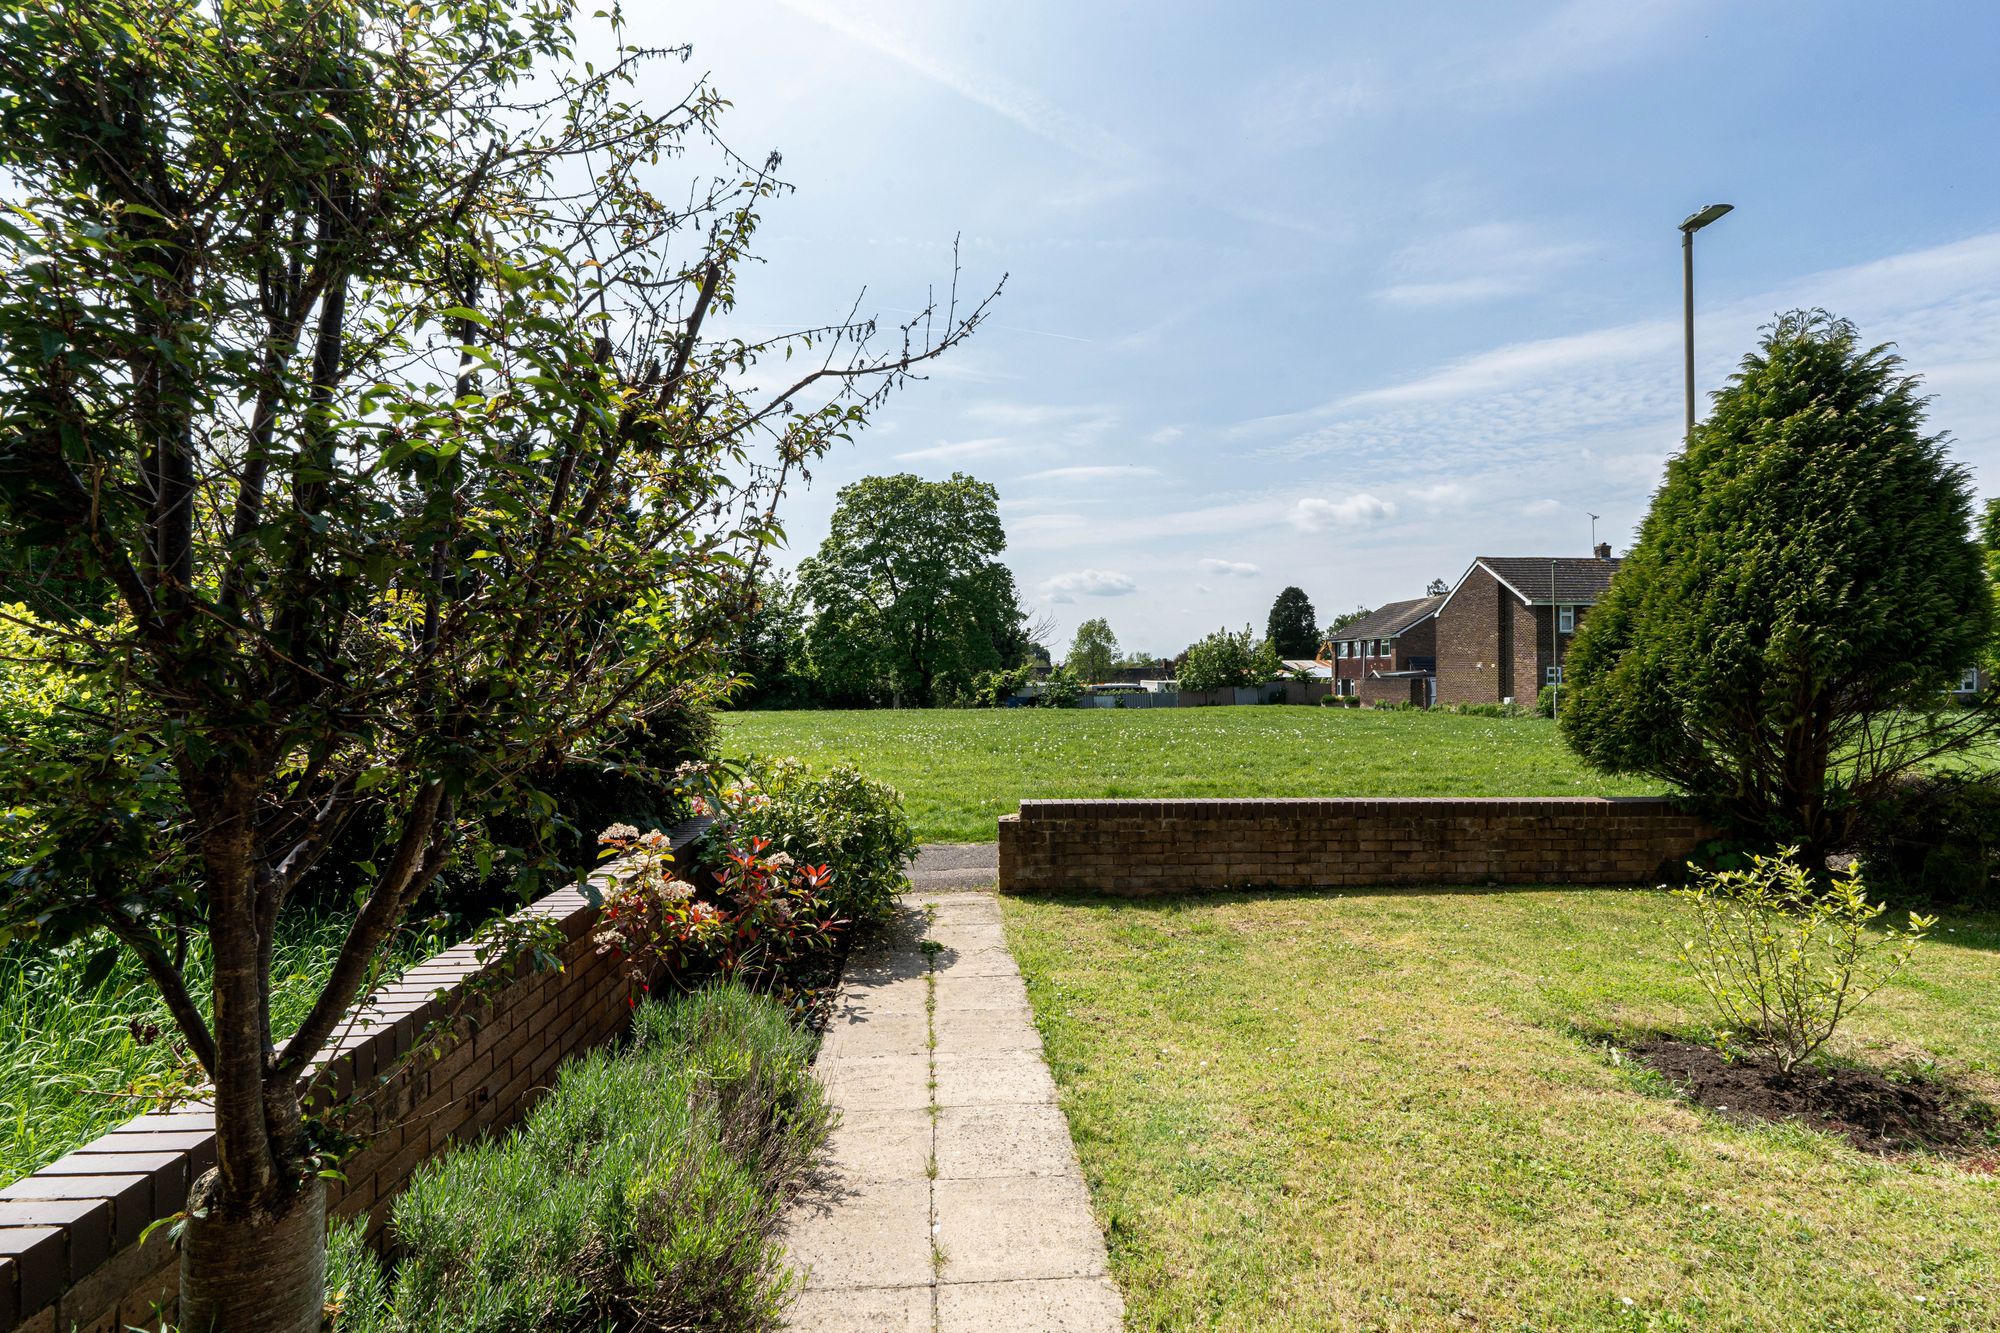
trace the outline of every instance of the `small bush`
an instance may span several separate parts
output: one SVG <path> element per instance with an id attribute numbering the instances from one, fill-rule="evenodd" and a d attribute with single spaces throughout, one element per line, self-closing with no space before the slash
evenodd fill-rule
<path id="1" fill-rule="evenodd" d="M 837 916 L 856 925 L 879 925 L 893 914 L 896 896 L 906 886 L 905 868 L 916 856 L 917 845 L 896 790 L 843 763 L 815 773 L 795 758 L 753 759 L 742 770 L 735 800 L 724 797 L 718 813 L 737 841 L 759 837 L 800 865 L 826 866 L 832 874 L 823 892 Z"/>
<path id="2" fill-rule="evenodd" d="M 1789 1072 L 1821 1048 L 1851 1011 L 1906 967 L 1936 918 L 1910 914 L 1907 928 L 1869 929 L 1886 908 L 1868 903 L 1859 870 L 1817 885 L 1798 861 L 1795 848 L 1774 856 L 1753 856 L 1747 869 L 1698 872 L 1693 886 L 1675 893 L 1691 910 L 1696 932 L 1683 943 L 1682 958 L 1692 966 L 1722 1018 L 1724 1044 L 1737 1039 L 1771 1047 Z"/>
<path id="3" fill-rule="evenodd" d="M 1084 683 L 1065 666 L 1054 669 L 1043 681 L 1039 701 L 1041 706 L 1053 708 L 1073 708 L 1079 706 L 1084 692 Z"/>
<path id="4" fill-rule="evenodd" d="M 1534 711 L 1536 716 L 1549 719 L 1555 718 L 1558 698 L 1557 688 L 1554 684 L 1545 684 L 1538 693 Z"/>
<path id="5" fill-rule="evenodd" d="M 407 1333 L 435 1329 L 554 1333 L 620 1327 L 774 1330 L 795 1285 L 774 1229 L 828 1135 L 832 1114 L 809 1068 L 813 1042 L 774 1003 L 732 987 L 717 987 L 637 1010 L 634 1043 L 621 1053 L 597 1052 L 566 1064 L 554 1088 L 515 1132 L 461 1148 L 421 1168 L 391 1213 L 400 1260 L 386 1273 L 365 1242 L 362 1219 L 341 1226 L 329 1246 L 328 1291 L 337 1333 Z"/>

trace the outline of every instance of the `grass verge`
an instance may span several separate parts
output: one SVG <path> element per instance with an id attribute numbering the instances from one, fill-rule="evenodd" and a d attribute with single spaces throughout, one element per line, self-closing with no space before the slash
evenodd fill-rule
<path id="1" fill-rule="evenodd" d="M 1591 775 L 1562 744 L 1553 723 L 1545 720 L 1287 706 L 1251 706 L 1173 709 L 800 711 L 734 713 L 722 717 L 722 746 L 729 754 L 793 754 L 817 768 L 844 761 L 902 791 L 914 829 L 921 841 L 993 841 L 998 817 L 1028 798 L 1335 796 L 1520 796 L 1653 794 L 1658 785 Z"/>
<path id="2" fill-rule="evenodd" d="M 1794 1125 L 1742 1124 L 1692 1105 L 1619 1052 L 1619 1034 L 1702 1028 L 1706 1001 L 1677 960 L 1678 908 L 1657 891 L 1397 892 L 1338 896 L 1234 895 L 1183 901 L 1005 900 L 1003 909 L 1135 1329 L 1963 1329 L 2000 1327 L 1999 1163 L 1869 1156 L 1833 1135 Z M 2000 1091 L 2000 915 L 1946 917 L 1907 981 L 1884 991 L 1855 1016 L 1839 1055 Z"/>
<path id="3" fill-rule="evenodd" d="M 190 1070 L 167 1011 L 134 958 L 127 952 L 101 983 L 86 985 L 85 964 L 101 944 L 93 938 L 53 952 L 14 946 L 0 953 L 0 1185 L 28 1175 L 135 1115 L 155 1108 L 147 1094 L 182 1087 Z M 293 914 L 281 920 L 273 961 L 273 1027 L 286 1034 L 304 1017 L 335 957 L 348 923 L 345 918 L 316 918 Z M 385 964 L 385 977 L 442 950 L 451 940 L 429 926 L 416 926 L 399 935 Z M 197 1002 L 206 1010 L 209 977 L 204 943 L 196 939 L 190 947 L 190 980 Z"/>

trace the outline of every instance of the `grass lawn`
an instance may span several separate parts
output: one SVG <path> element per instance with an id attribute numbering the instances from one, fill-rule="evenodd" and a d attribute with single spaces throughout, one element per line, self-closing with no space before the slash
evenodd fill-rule
<path id="1" fill-rule="evenodd" d="M 1740 1125 L 1676 1099 L 1659 1078 L 1621 1062 L 1602 1033 L 1702 1029 L 1705 999 L 1675 959 L 1677 905 L 1655 890 L 1230 895 L 1180 901 L 1005 900 L 1004 911 L 1135 1329 L 1580 1329 L 1959 1330 L 2000 1328 L 2000 1174 L 1934 1159 L 1876 1160 L 1829 1136 L 1792 1125 Z M 1854 1017 L 1843 1053 L 1879 1064 L 1926 1060 L 1995 1094 L 2000 1086 L 2000 915 L 1945 917 L 1909 981 L 1881 993 Z"/>
<path id="2" fill-rule="evenodd" d="M 1020 799 L 1060 797 L 1514 796 L 1651 794 L 1658 786 L 1590 774 L 1562 744 L 1552 721 L 1290 706 L 1168 709 L 820 711 L 735 713 L 722 716 L 725 752 L 793 755 L 817 766 L 845 760 L 902 791 L 916 832 L 923 841 L 993 841 L 998 815 L 1014 812 Z"/>

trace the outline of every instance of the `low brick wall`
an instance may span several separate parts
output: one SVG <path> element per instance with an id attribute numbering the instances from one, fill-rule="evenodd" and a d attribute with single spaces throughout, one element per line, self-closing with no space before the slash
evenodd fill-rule
<path id="1" fill-rule="evenodd" d="M 1002 892 L 1086 891 L 1117 895 L 1176 894 L 1246 887 L 1296 888 L 1535 883 L 1597 885 L 1651 883 L 1674 873 L 1711 833 L 1705 823 L 1662 798 L 1581 798 L 1509 799 L 1038 800 L 1021 802 L 1019 813 L 999 820 L 999 882 Z"/>
<path id="2" fill-rule="evenodd" d="M 433 956 L 358 1007 L 321 1068 L 322 1084 L 341 1096 L 360 1088 L 367 1096 L 369 1145 L 341 1166 L 346 1182 L 332 1182 L 331 1210 L 341 1218 L 367 1216 L 371 1237 L 380 1234 L 396 1196 L 419 1164 L 454 1144 L 512 1123 L 531 1107 L 565 1059 L 622 1036 L 629 1022 L 628 989 L 610 958 L 597 958 L 588 939 L 599 913 L 575 885 L 538 899 L 524 913 L 555 921 L 567 939 L 562 971 L 531 972 L 517 964 L 481 965 L 470 942 Z M 191 1182 L 215 1162 L 212 1112 L 197 1106 L 136 1118 L 0 1192 L 0 1332 L 62 1333 L 158 1326 L 160 1309 L 171 1313 L 178 1286 L 178 1257 L 163 1226 L 140 1244 L 139 1235 L 154 1221 L 181 1211 Z M 440 1052 L 402 1060 L 417 1039 L 454 1010 L 453 998 L 491 966 L 519 972 L 467 1012 L 473 1019 Z M 675 831 L 675 847 L 684 847 L 701 829 L 694 824 Z"/>

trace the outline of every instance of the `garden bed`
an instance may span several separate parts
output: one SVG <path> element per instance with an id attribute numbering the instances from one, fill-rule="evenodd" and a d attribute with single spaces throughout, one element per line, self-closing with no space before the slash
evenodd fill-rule
<path id="1" fill-rule="evenodd" d="M 1907 1073 L 1899 1078 L 1865 1066 L 1809 1063 L 1787 1071 L 1775 1057 L 1755 1051 L 1725 1052 L 1712 1045 L 1661 1036 L 1634 1043 L 1629 1052 L 1700 1106 L 1741 1121 L 1789 1121 L 1843 1137 L 1861 1151 L 1882 1155 L 1929 1151 L 1946 1153 L 1984 1163 L 1991 1163 L 1995 1123 L 1993 1110 L 1964 1090 L 1925 1073 Z"/>

